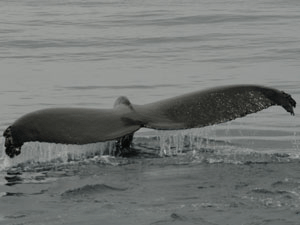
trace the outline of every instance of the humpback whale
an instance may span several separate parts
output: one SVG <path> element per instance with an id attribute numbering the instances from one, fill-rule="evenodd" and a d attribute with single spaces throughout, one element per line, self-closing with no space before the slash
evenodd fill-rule
<path id="1" fill-rule="evenodd" d="M 142 105 L 133 105 L 126 97 L 122 96 L 117 99 L 112 109 L 70 108 L 52 108 L 35 111 L 25 115 L 18 119 L 4 131 L 3 135 L 5 138 L 5 149 L 6 153 L 9 157 L 13 157 L 21 153 L 21 147 L 26 142 L 45 142 L 67 144 L 84 144 L 116 140 L 116 144 L 118 148 L 128 147 L 132 140 L 133 134 L 142 127 L 163 130 L 176 130 L 202 127 L 215 124 L 222 123 L 253 113 L 260 111 L 274 105 L 282 106 L 286 111 L 293 115 L 296 102 L 290 95 L 282 91 L 272 88 L 256 85 L 235 85 L 231 86 L 224 86 L 206 89 L 151 103 Z"/>

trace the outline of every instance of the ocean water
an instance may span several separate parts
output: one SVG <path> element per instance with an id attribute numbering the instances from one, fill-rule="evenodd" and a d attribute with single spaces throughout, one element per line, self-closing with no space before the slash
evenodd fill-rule
<path id="1" fill-rule="evenodd" d="M 72 107 L 111 108 L 117 96 L 126 95 L 133 104 L 143 104 L 214 86 L 232 84 L 259 84 L 278 88 L 290 94 L 300 103 L 300 13 L 300 2 L 295 0 L 224 0 L 220 1 L 196 0 L 183 1 L 173 0 L 84 0 L 64 1 L 26 0 L 20 1 L 2 0 L 0 4 L 0 61 L 1 71 L 0 94 L 0 132 L 24 114 L 41 108 L 68 106 Z M 132 154 L 122 158 L 112 156 L 114 142 L 92 144 L 83 146 L 40 143 L 26 143 L 19 157 L 10 160 L 4 153 L 4 138 L 0 142 L 0 224 L 157 224 L 248 224 L 298 224 L 300 217 L 300 166 L 299 109 L 295 109 L 295 116 L 291 116 L 279 107 L 272 107 L 261 112 L 223 124 L 197 129 L 182 131 L 156 131 L 143 129 L 135 134 Z"/>

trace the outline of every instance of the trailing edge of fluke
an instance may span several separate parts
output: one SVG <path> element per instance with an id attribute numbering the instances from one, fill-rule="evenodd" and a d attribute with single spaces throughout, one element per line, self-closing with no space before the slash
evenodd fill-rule
<path id="1" fill-rule="evenodd" d="M 25 115 L 18 119 L 4 131 L 6 154 L 11 157 L 20 154 L 22 145 L 26 142 L 44 142 L 68 144 L 84 144 L 100 142 L 111 140 L 117 140 L 120 146 L 127 146 L 131 143 L 133 133 L 142 127 L 164 130 L 171 130 L 186 129 L 206 126 L 226 122 L 267 108 L 274 105 L 280 105 L 288 112 L 294 115 L 293 107 L 296 107 L 296 101 L 288 94 L 282 91 L 267 87 L 255 85 L 236 85 L 232 86 L 227 86 L 217 87 L 182 95 L 157 102 L 141 105 L 134 105 L 125 97 L 119 97 L 116 101 L 112 109 L 68 108 L 53 108 L 36 111 Z"/>

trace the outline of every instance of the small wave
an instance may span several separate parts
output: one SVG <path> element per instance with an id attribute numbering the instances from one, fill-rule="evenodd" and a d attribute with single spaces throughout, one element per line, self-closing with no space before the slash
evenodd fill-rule
<path id="1" fill-rule="evenodd" d="M 112 191 L 124 191 L 128 189 L 126 188 L 122 188 L 114 187 L 104 184 L 94 184 L 92 185 L 86 185 L 82 187 L 68 190 L 62 193 L 61 196 L 65 198 L 71 198 L 80 196 L 84 196 L 96 194 L 109 192 Z"/>
<path id="2" fill-rule="evenodd" d="M 175 26 L 182 25 L 205 24 L 217 24 L 222 23 L 220 24 L 229 23 L 250 23 L 258 21 L 262 21 L 266 23 L 271 22 L 274 18 L 279 19 L 277 18 L 281 17 L 281 19 L 286 19 L 295 18 L 294 14 L 289 16 L 269 15 L 254 15 L 234 14 L 236 15 L 228 14 L 220 14 L 216 15 L 214 14 L 212 15 L 202 15 L 182 16 L 159 19 L 148 21 L 143 21 L 142 25 L 146 25 L 148 24 L 150 25 L 155 23 L 158 26 Z"/>
<path id="3" fill-rule="evenodd" d="M 77 86 L 73 86 L 61 87 L 65 89 L 80 90 L 85 90 L 104 89 L 110 89 L 108 90 L 115 89 L 119 89 L 117 90 L 124 89 L 151 89 L 156 88 L 175 87 L 180 85 L 172 84 L 158 84 L 154 85 L 116 85 L 101 85 Z"/>
<path id="4" fill-rule="evenodd" d="M 257 189 L 253 189 L 251 192 L 256 194 L 260 194 L 267 195 L 267 194 L 272 195 L 277 194 L 275 192 L 262 188 L 255 188 Z"/>

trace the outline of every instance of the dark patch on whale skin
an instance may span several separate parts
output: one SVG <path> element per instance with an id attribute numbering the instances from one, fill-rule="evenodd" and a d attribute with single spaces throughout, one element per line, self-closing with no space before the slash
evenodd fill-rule
<path id="1" fill-rule="evenodd" d="M 133 133 L 142 127 L 164 130 L 186 129 L 206 126 L 226 122 L 253 113 L 260 111 L 274 105 L 280 105 L 293 116 L 296 105 L 296 101 L 288 94 L 279 90 L 262 86 L 254 85 L 235 85 L 231 86 L 223 86 L 190 93 L 160 101 L 143 105 L 132 105 L 126 97 L 122 96 L 116 100 L 113 109 L 62 108 L 55 108 L 36 111 L 25 115 L 18 119 L 4 131 L 6 153 L 10 158 L 20 154 L 22 145 L 26 142 L 31 142 L 35 141 L 68 144 L 85 144 L 112 140 L 116 140 L 116 144 L 121 148 L 129 148 L 132 140 Z"/>
<path id="2" fill-rule="evenodd" d="M 21 152 L 21 148 L 22 144 L 17 144 L 18 142 L 16 141 L 19 139 L 13 139 L 13 136 L 11 132 L 11 126 L 10 126 L 4 131 L 3 135 L 5 138 L 5 151 L 8 156 L 12 158 L 13 157 L 19 155 Z"/>
<path id="3" fill-rule="evenodd" d="M 276 105 L 280 105 L 288 112 L 292 114 L 290 115 L 294 115 L 294 110 L 292 109 L 296 107 L 296 101 L 288 94 L 282 91 L 275 91 L 263 90 L 262 93 L 264 93 L 266 97 L 273 101 L 274 104 Z"/>

